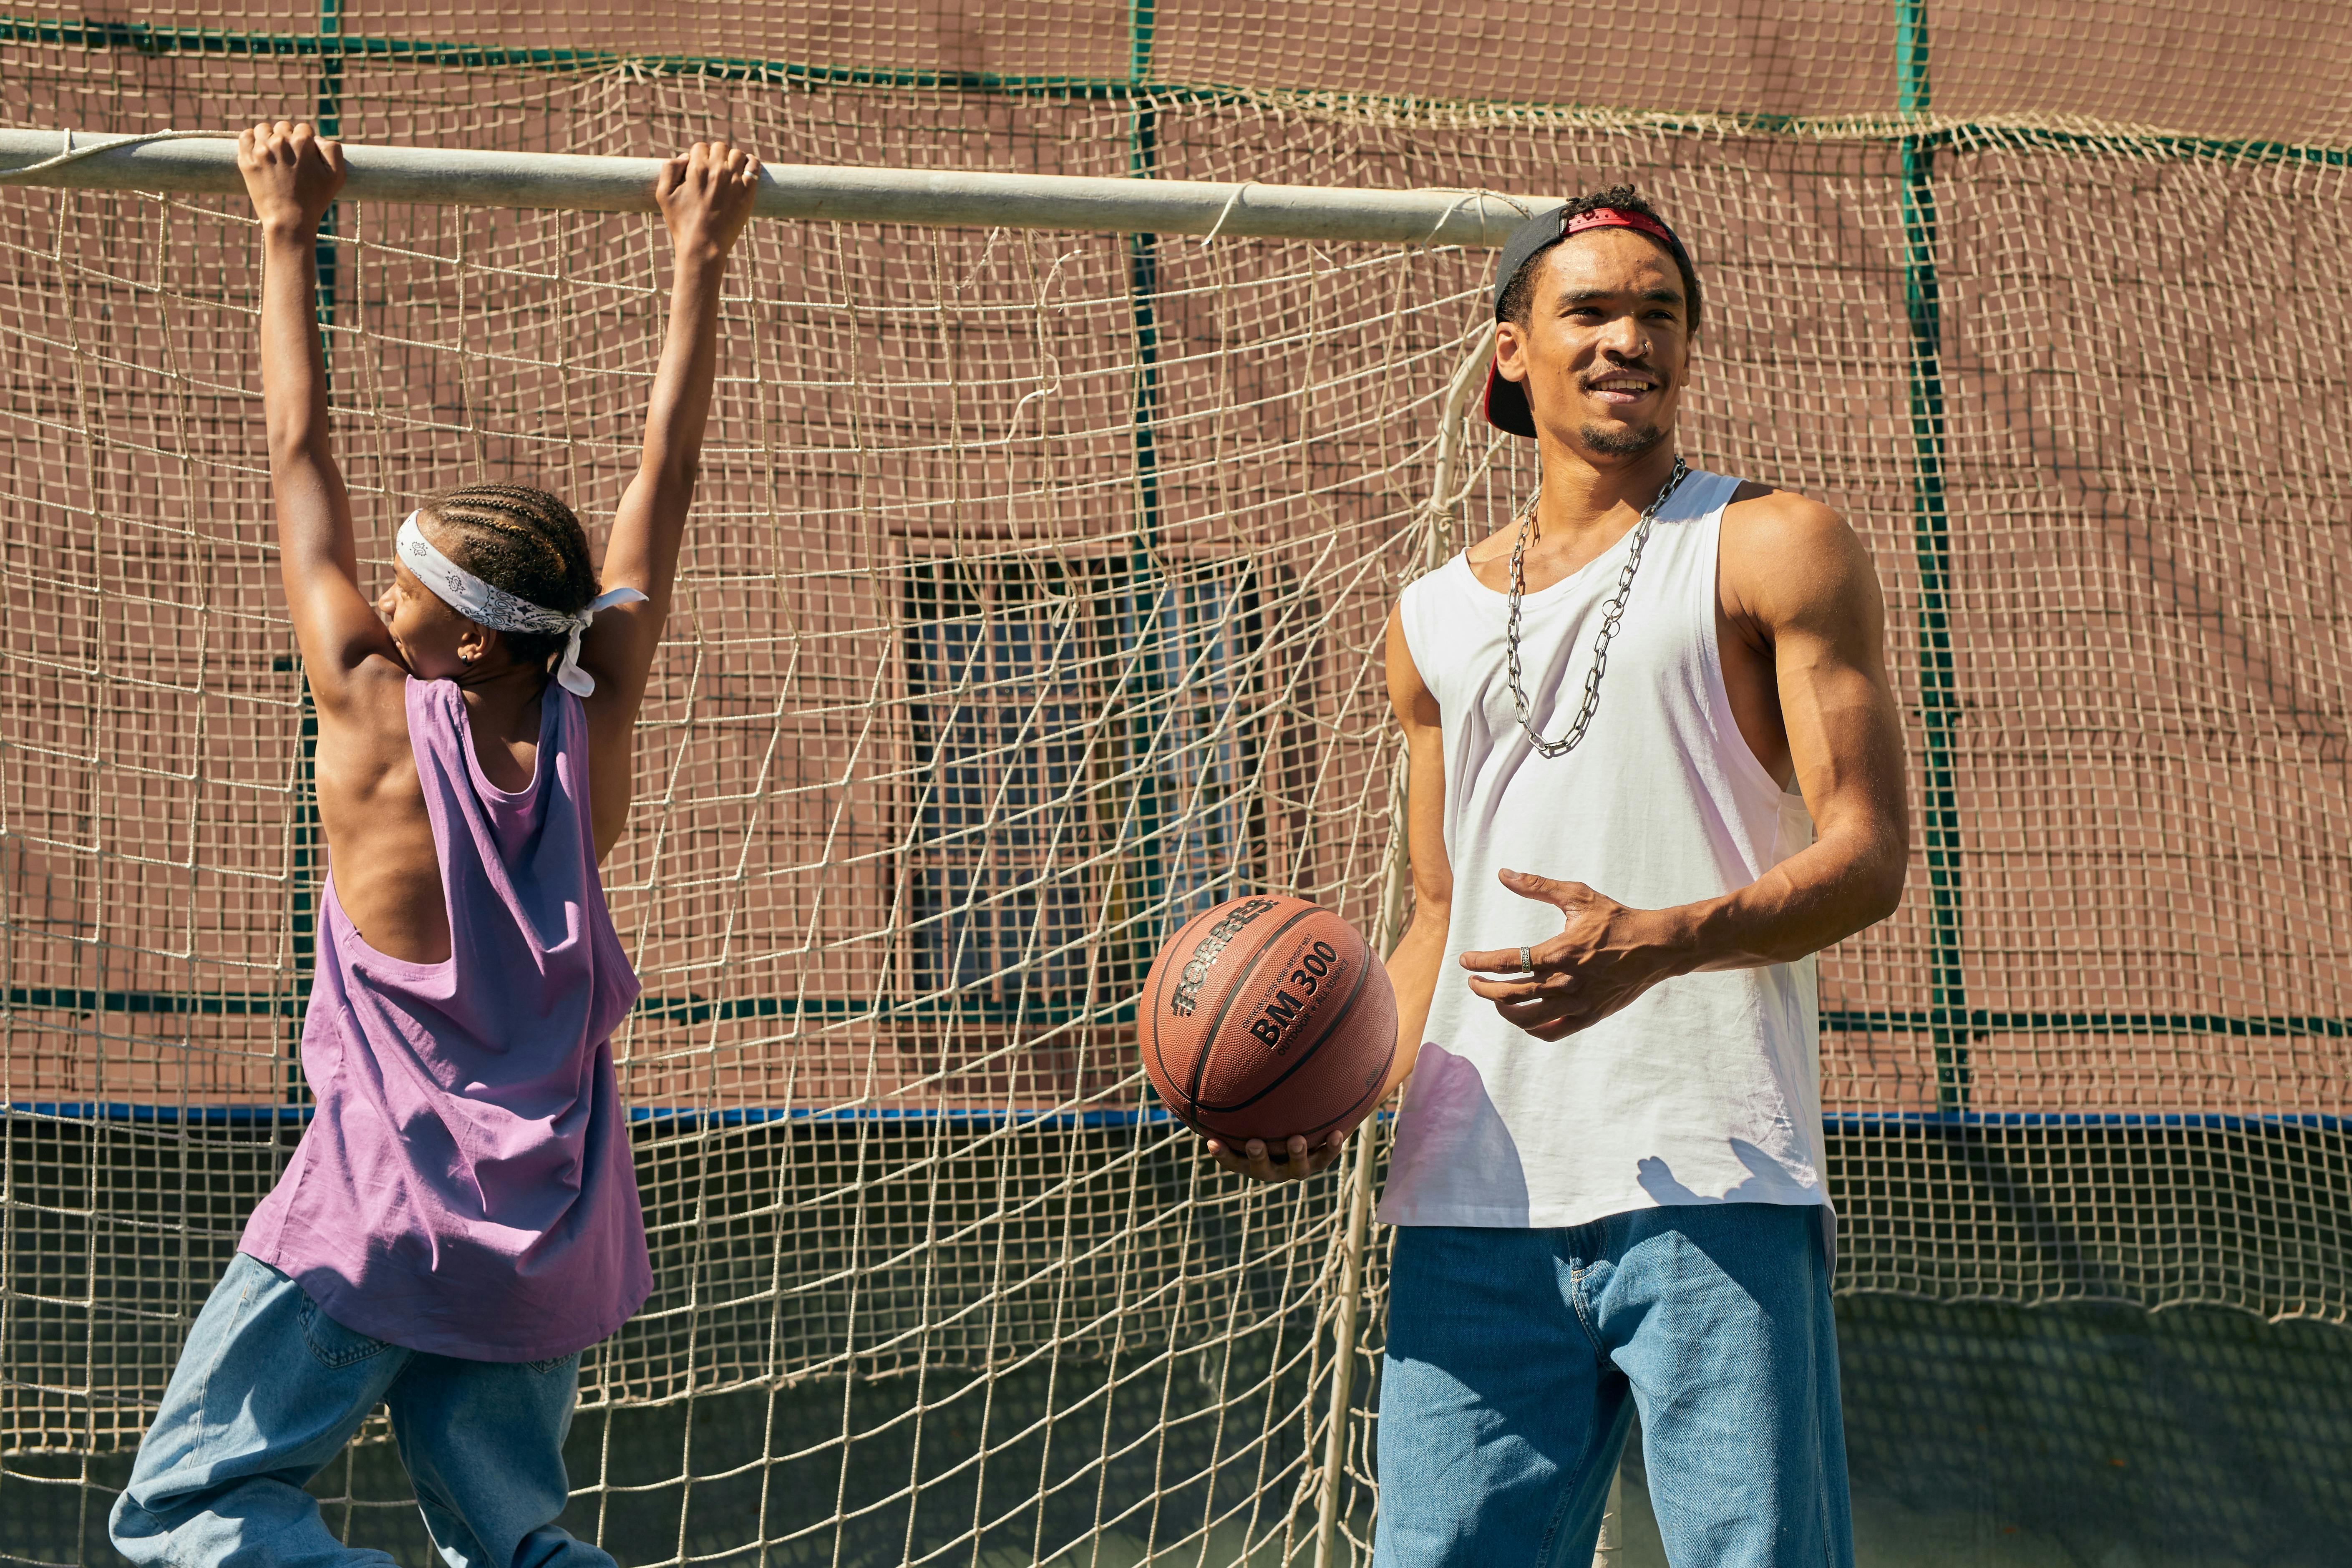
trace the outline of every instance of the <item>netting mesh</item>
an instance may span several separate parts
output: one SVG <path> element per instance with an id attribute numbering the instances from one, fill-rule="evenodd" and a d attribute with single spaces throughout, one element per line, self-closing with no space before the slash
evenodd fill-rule
<path id="1" fill-rule="evenodd" d="M 2104 5 L 2027 26 L 2024 5 L 1690 5 L 1675 26 L 1564 28 L 1527 6 L 1039 6 L 1007 15 L 798 6 L 237 14 L 152 13 L 16 18 L 0 47 L 0 121 L 128 131 L 331 113 L 352 141 L 649 155 L 721 130 L 778 161 L 1556 193 L 1637 178 L 1693 237 L 1710 295 L 1685 446 L 1704 464 L 1804 489 L 1843 509 L 1877 556 L 1917 796 L 1919 852 L 1903 911 L 1824 957 L 1822 1073 L 1844 1289 L 2030 1301 L 2090 1296 L 2344 1320 L 2352 1190 L 2339 1115 L 2347 1086 L 2347 47 L 2309 5 Z M 1441 397 L 1484 319 L 1482 252 L 761 223 L 730 275 L 718 404 L 676 612 L 643 721 L 635 818 L 605 878 L 646 997 L 618 1042 L 659 1283 L 646 1311 L 588 1361 L 570 1523 L 632 1561 L 1268 1563 L 1310 1556 L 1331 1398 L 1348 1188 L 1261 1193 L 1206 1174 L 1153 1110 L 1132 1056 L 1131 998 L 1160 934 L 1211 901 L 1261 888 L 1298 892 L 1380 928 L 1393 752 L 1375 658 L 1386 606 L 1427 545 L 1493 525 L 1528 480 L 1524 452 L 1473 426 L 1458 508 L 1431 504 Z M 278 595 L 259 428 L 255 233 L 238 202 L 12 191 L 0 195 L 0 1082 L 8 1103 L 0 1317 L 0 1561 L 106 1562 L 101 1521 L 194 1313 L 299 1132 L 303 1090 L 291 1060 L 325 852 L 310 810 L 304 686 Z M 665 249 L 650 219 L 342 204 L 327 247 L 335 426 L 373 571 L 414 495 L 481 474 L 544 481 L 598 529 L 630 471 L 660 328 Z M 415 1560 L 422 1541 L 380 1443 L 321 1478 L 338 1529 Z M 1376 1235 L 1339 1503 L 1350 1550 L 1369 1542 L 1368 1387 L 1381 1302 Z"/>

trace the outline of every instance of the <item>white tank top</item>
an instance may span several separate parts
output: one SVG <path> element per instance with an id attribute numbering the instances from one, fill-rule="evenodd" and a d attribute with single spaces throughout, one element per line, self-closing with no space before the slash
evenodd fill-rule
<path id="1" fill-rule="evenodd" d="M 1454 882 L 1445 958 L 1401 1119 L 1380 1217 L 1397 1225 L 1562 1227 L 1649 1206 L 1736 1202 L 1827 1205 L 1822 1182 L 1815 962 L 1667 979 L 1612 1017 L 1554 1044 L 1518 1031 L 1468 989 L 1460 952 L 1537 943 L 1561 931 L 1558 910 L 1508 892 L 1496 879 L 1502 868 L 1580 882 L 1633 907 L 1665 907 L 1730 893 L 1812 841 L 1802 798 L 1781 790 L 1739 733 L 1724 684 L 1716 633 L 1720 516 L 1739 481 L 1694 470 L 1657 517 L 1609 656 L 1596 714 L 1581 744 L 1562 759 L 1538 755 L 1519 725 L 1507 675 L 1507 595 L 1479 583 L 1462 554 L 1403 591 L 1400 616 L 1413 661 L 1441 709 L 1445 784 L 1444 840 Z M 1630 552 L 1631 535 L 1565 581 L 1524 596 L 1520 643 L 1524 686 L 1538 732 L 1556 738 L 1575 717 L 1601 619 Z"/>

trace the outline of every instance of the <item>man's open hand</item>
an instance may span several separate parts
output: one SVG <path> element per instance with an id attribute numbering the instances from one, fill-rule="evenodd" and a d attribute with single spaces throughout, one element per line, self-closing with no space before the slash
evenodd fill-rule
<path id="1" fill-rule="evenodd" d="M 345 162 L 340 142 L 320 139 L 309 124 L 283 121 L 273 123 L 258 123 L 238 135 L 238 166 L 257 216 L 265 229 L 311 237 L 322 217 L 344 183 Z"/>
<path id="2" fill-rule="evenodd" d="M 1310 1150 L 1306 1138 L 1295 1134 L 1282 1143 L 1287 1160 L 1277 1163 L 1266 1141 L 1251 1139 L 1237 1149 L 1213 1137 L 1206 1141 L 1206 1151 L 1219 1166 L 1230 1173 L 1265 1183 L 1298 1181 L 1312 1177 L 1329 1166 L 1345 1148 L 1346 1134 L 1337 1134 Z"/>
<path id="3" fill-rule="evenodd" d="M 724 258 L 748 222 L 761 182 L 759 158 L 723 141 L 694 143 L 686 153 L 666 160 L 656 179 L 656 196 L 675 247 L 681 257 Z"/>
<path id="4" fill-rule="evenodd" d="M 1565 920 L 1561 934 L 1531 946 L 1533 971 L 1530 975 L 1517 948 L 1463 952 L 1459 963 L 1480 976 L 1468 981 L 1471 991 L 1494 1003 L 1500 1017 L 1542 1041 L 1559 1041 L 1621 1010 L 1658 982 L 1678 972 L 1658 911 L 1630 909 L 1585 886 L 1504 869 L 1498 876 L 1504 886 L 1519 896 L 1558 907 Z M 1507 980 L 1484 978 L 1496 973 L 1524 977 Z"/>

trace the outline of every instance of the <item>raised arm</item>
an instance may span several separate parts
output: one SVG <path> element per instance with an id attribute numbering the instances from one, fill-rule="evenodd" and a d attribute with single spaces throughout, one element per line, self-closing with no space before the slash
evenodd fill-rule
<path id="1" fill-rule="evenodd" d="M 1771 647 L 1777 692 L 1796 779 L 1816 826 L 1816 842 L 1727 896 L 1661 910 L 1631 909 L 1580 884 L 1506 870 L 1501 879 L 1516 893 L 1557 906 L 1565 917 L 1562 934 L 1534 947 L 1537 973 L 1533 979 L 1492 978 L 1520 972 L 1517 950 L 1465 952 L 1460 963 L 1478 973 L 1469 984 L 1507 1020 L 1539 1039 L 1559 1040 L 1613 1013 L 1664 979 L 1690 973 L 1756 967 L 1798 960 L 1885 918 L 1899 901 L 1907 868 L 1908 836 L 1901 732 L 1883 658 L 1884 603 L 1866 550 L 1834 511 L 1801 497 L 1777 492 L 1750 502 L 1736 540 L 1727 517 L 1720 568 L 1727 595 Z"/>
<path id="2" fill-rule="evenodd" d="M 316 248 L 319 222 L 344 181 L 343 157 L 338 143 L 318 139 L 308 125 L 282 121 L 255 126 L 239 136 L 239 168 L 260 224 L 264 250 L 261 321 L 263 390 L 273 496 L 279 531 L 281 573 L 313 698 L 324 710 L 341 710 L 348 700 L 351 676 L 373 654 L 397 661 L 397 651 L 385 626 L 360 585 L 349 496 L 330 444 L 328 389 L 316 313 Z"/>
<path id="3" fill-rule="evenodd" d="M 601 612 L 583 641 L 581 662 L 597 682 L 589 704 L 592 733 L 592 794 L 599 855 L 606 853 L 620 836 L 629 806 L 631 736 L 667 613 L 713 394 L 721 285 L 727 258 L 750 216 L 761 177 L 758 159 L 722 142 L 695 144 L 686 154 L 667 161 L 657 178 L 656 194 L 673 247 L 672 292 L 666 336 L 652 390 L 640 466 L 619 504 L 603 563 L 602 586 L 638 588 L 646 599 Z"/>

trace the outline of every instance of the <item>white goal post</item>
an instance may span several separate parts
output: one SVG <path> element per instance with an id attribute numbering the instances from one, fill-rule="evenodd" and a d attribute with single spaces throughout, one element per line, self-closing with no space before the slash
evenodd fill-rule
<path id="1" fill-rule="evenodd" d="M 1255 237 L 1494 248 L 1547 199 L 1475 190 L 1398 190 L 766 163 L 754 216 L 801 220 Z M 615 212 L 653 211 L 657 159 L 344 144 L 350 198 L 461 205 Z M 241 191 L 234 139 L 204 132 L 101 136 L 48 130 L 0 129 L 0 185 L 234 195 Z"/>

